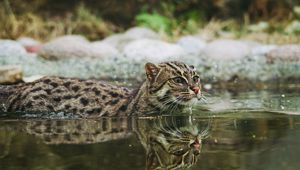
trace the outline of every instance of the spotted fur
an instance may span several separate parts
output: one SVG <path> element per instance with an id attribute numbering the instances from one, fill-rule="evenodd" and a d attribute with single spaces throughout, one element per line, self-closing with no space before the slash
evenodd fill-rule
<path id="1" fill-rule="evenodd" d="M 147 78 L 145 82 L 136 90 L 131 90 L 124 87 L 120 87 L 108 84 L 101 81 L 91 80 L 82 80 L 70 78 L 52 77 L 45 77 L 33 82 L 9 87 L 9 92 L 5 98 L 6 100 L 2 102 L 5 107 L 5 111 L 14 112 L 12 111 L 33 112 L 60 112 L 73 113 L 85 117 L 113 116 L 138 114 L 167 113 L 180 110 L 194 103 L 202 97 L 199 77 L 193 66 L 189 66 L 180 62 L 167 62 L 158 64 L 147 63 L 145 67 Z"/>

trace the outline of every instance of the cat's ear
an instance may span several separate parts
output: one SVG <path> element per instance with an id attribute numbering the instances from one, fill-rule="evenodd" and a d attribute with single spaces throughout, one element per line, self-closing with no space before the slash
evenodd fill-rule
<path id="1" fill-rule="evenodd" d="M 145 65 L 145 69 L 147 77 L 150 82 L 151 83 L 153 83 L 154 82 L 156 77 L 158 74 L 160 70 L 159 67 L 152 63 L 146 63 Z"/>

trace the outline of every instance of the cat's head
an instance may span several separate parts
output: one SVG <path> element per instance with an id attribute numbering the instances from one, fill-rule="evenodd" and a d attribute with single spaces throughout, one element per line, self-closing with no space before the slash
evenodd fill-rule
<path id="1" fill-rule="evenodd" d="M 145 64 L 145 67 L 147 78 L 149 97 L 155 98 L 160 102 L 166 104 L 190 105 L 195 103 L 202 98 L 200 78 L 195 69 L 194 66 L 188 65 L 181 62 L 171 61 L 173 62 L 166 62 L 158 64 L 149 63 Z"/>

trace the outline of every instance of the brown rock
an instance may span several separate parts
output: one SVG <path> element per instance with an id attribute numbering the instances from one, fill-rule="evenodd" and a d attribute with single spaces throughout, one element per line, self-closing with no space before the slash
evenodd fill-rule
<path id="1" fill-rule="evenodd" d="M 12 65 L 6 65 L 4 66 L 0 66 L 0 84 L 11 84 L 16 83 L 22 81 L 22 68 L 18 66 Z"/>
<path id="2" fill-rule="evenodd" d="M 291 45 L 286 45 L 280 46 L 272 50 L 266 55 L 267 61 L 269 63 L 273 63 L 275 61 L 280 60 L 278 61 L 292 62 L 299 61 L 300 59 L 300 45 L 296 45 L 295 44 Z"/>

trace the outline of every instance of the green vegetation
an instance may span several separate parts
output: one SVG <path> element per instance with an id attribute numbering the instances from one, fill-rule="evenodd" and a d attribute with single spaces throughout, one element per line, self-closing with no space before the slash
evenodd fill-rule
<path id="1" fill-rule="evenodd" d="M 156 0 L 149 1 L 145 0 L 130 0 L 126 1 L 108 0 L 104 0 L 96 4 L 90 0 L 73 1 L 69 0 L 62 1 L 56 0 L 42 0 L 33 2 L 29 0 L 4 0 L 0 5 L 0 38 L 6 38 L 15 39 L 21 36 L 28 36 L 42 40 L 47 40 L 60 35 L 69 34 L 81 34 L 92 40 L 96 39 L 100 39 L 113 33 L 122 31 L 135 25 L 148 27 L 153 29 L 170 39 L 187 34 L 205 33 L 215 37 L 246 38 L 265 42 L 288 43 L 300 42 L 296 35 L 300 35 L 300 2 L 293 0 L 283 0 L 279 1 L 265 0 L 231 0 L 227 1 L 223 0 L 214 1 L 206 0 L 185 0 L 181 1 L 171 0 L 160 1 Z"/>

